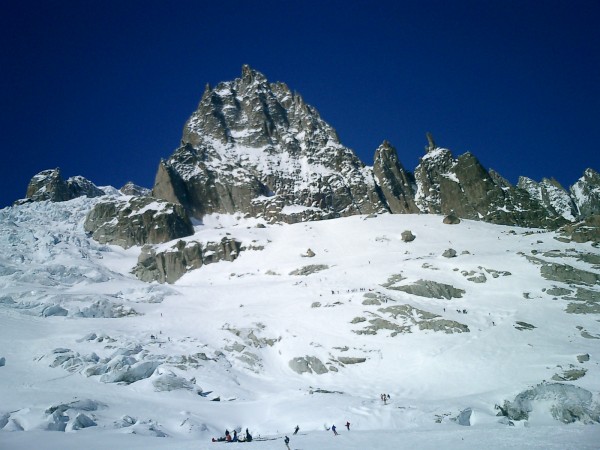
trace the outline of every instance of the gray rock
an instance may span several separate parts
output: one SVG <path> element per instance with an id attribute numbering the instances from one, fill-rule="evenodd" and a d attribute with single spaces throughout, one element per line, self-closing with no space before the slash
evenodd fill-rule
<path id="1" fill-rule="evenodd" d="M 570 294 L 574 292 L 572 290 L 559 287 L 553 287 L 551 288 L 546 290 L 546 294 L 553 296 L 565 296 Z"/>
<path id="2" fill-rule="evenodd" d="M 577 356 L 577 359 L 579 363 L 581 363 L 586 362 L 590 360 L 590 355 L 586 353 L 587 354 L 582 354 Z"/>
<path id="3" fill-rule="evenodd" d="M 0 357 L 0 367 L 1 367 L 5 366 L 6 362 L 6 361 L 5 357 Z"/>
<path id="4" fill-rule="evenodd" d="M 290 360 L 288 364 L 291 369 L 297 373 L 301 374 L 304 373 L 310 373 L 323 374 L 328 372 L 328 370 L 322 362 L 317 358 L 313 356 L 306 356 L 304 357 L 298 357 Z"/>
<path id="5" fill-rule="evenodd" d="M 149 197 L 133 197 L 129 200 L 113 199 L 96 204 L 87 216 L 84 225 L 85 231 L 91 233 L 93 238 L 101 243 L 118 245 L 125 248 L 137 245 L 164 243 L 174 239 L 192 235 L 194 231 L 191 221 L 182 207 L 178 205 Z"/>
<path id="6" fill-rule="evenodd" d="M 401 291 L 411 294 L 428 298 L 437 298 L 439 299 L 444 298 L 448 299 L 457 298 L 462 298 L 462 296 L 466 291 L 462 289 L 456 288 L 450 285 L 429 280 L 419 280 L 414 283 L 409 285 L 402 285 L 388 288 Z"/>
<path id="7" fill-rule="evenodd" d="M 563 240 L 581 243 L 586 242 L 591 242 L 595 245 L 600 244 L 600 212 L 587 217 L 583 220 L 577 223 L 564 225 L 559 231 L 561 235 L 564 239 Z"/>
<path id="8" fill-rule="evenodd" d="M 220 242 L 178 241 L 168 249 L 157 252 L 155 248 L 149 245 L 144 246 L 138 258 L 137 264 L 132 271 L 140 280 L 148 282 L 157 281 L 161 283 L 173 283 L 190 271 L 197 269 L 205 265 L 225 261 L 234 261 L 239 255 L 241 251 L 241 242 L 228 237 L 223 237 Z"/>
<path id="9" fill-rule="evenodd" d="M 448 258 L 453 258 L 457 256 L 457 253 L 455 249 L 449 248 L 443 252 L 442 256 Z"/>
<path id="10" fill-rule="evenodd" d="M 572 314 L 600 314 L 600 302 L 592 302 L 588 301 L 584 302 L 570 303 L 567 305 L 566 312 Z"/>
<path id="11" fill-rule="evenodd" d="M 401 233 L 401 237 L 404 242 L 410 242 L 414 241 L 416 237 L 413 234 L 410 230 L 406 230 Z"/>
<path id="12" fill-rule="evenodd" d="M 600 284 L 600 275 L 596 273 L 587 271 L 565 264 L 552 263 L 532 256 L 527 256 L 527 259 L 535 264 L 540 265 L 540 270 L 541 274 L 545 279 L 569 284 L 584 285 L 591 285 Z"/>
<path id="13" fill-rule="evenodd" d="M 515 325 L 514 326 L 517 330 L 522 331 L 527 331 L 532 330 L 538 328 L 533 325 L 526 322 L 521 321 L 517 321 Z"/>
<path id="14" fill-rule="evenodd" d="M 451 213 L 445 216 L 443 220 L 443 223 L 446 224 L 452 224 L 450 225 L 458 224 L 461 222 L 460 218 L 454 214 L 452 211 Z"/>
<path id="15" fill-rule="evenodd" d="M 363 357 L 338 357 L 338 361 L 341 363 L 346 365 L 364 363 L 367 359 Z"/>
<path id="16" fill-rule="evenodd" d="M 304 276 L 305 276 L 319 272 L 327 269 L 330 267 L 327 265 L 310 265 L 297 269 L 296 269 L 290 272 L 289 275 Z"/>
<path id="17" fill-rule="evenodd" d="M 552 380 L 555 381 L 574 381 L 581 378 L 585 376 L 587 369 L 579 368 L 569 369 L 564 371 L 560 374 L 553 375 Z"/>
<path id="18" fill-rule="evenodd" d="M 308 249 L 307 249 L 306 253 L 301 256 L 308 257 L 314 257 L 315 255 L 315 254 L 310 248 Z"/>

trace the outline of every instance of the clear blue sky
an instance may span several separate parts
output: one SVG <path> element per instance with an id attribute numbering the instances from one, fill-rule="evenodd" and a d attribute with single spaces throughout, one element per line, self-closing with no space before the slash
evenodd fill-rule
<path id="1" fill-rule="evenodd" d="M 431 130 L 438 144 L 451 149 L 456 156 L 470 150 L 484 163 L 515 183 L 520 174 L 536 179 L 554 176 L 566 187 L 574 183 L 588 166 L 600 171 L 600 0 L 356 1 L 257 1 L 3 0 L 0 18 L 0 132 L 4 167 L 0 181 L 0 208 L 24 196 L 29 178 L 43 169 L 61 167 L 65 176 L 82 175 L 99 185 L 122 186 L 127 180 L 151 188 L 159 159 L 169 157 L 180 141 L 183 124 L 196 107 L 205 85 L 238 78 L 245 63 L 265 74 L 270 81 L 282 81 L 299 93 L 337 130 L 342 141 L 370 165 L 377 146 L 386 138 L 397 148 L 401 161 L 410 171 L 415 168 L 426 144 L 425 133 Z"/>

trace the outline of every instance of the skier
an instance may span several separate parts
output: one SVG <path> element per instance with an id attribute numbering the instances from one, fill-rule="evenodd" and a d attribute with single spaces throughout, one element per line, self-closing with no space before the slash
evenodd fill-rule
<path id="1" fill-rule="evenodd" d="M 295 435 L 297 434 L 299 430 L 299 426 L 297 425 L 295 428 L 295 430 L 293 434 Z"/>
<path id="2" fill-rule="evenodd" d="M 290 440 L 288 436 L 285 436 L 284 441 L 285 444 L 288 450 L 290 450 L 289 444 Z"/>
<path id="3" fill-rule="evenodd" d="M 253 439 L 251 434 L 249 432 L 247 427 L 245 432 L 246 436 L 246 440 L 247 442 L 251 442 L 252 440 Z"/>
<path id="4" fill-rule="evenodd" d="M 333 424 L 331 428 L 334 434 L 334 435 L 338 435 L 337 431 L 336 430 L 336 426 L 334 425 Z"/>
<path id="5" fill-rule="evenodd" d="M 349 432 L 350 426 L 350 425 L 349 421 L 347 421 L 345 427 L 346 425 L 346 427 Z"/>

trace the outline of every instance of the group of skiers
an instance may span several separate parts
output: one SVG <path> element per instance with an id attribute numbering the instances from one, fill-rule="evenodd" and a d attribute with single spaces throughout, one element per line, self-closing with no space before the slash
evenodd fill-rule
<path id="1" fill-rule="evenodd" d="M 247 427 L 244 435 L 239 436 L 236 430 L 233 431 L 233 436 L 226 428 L 225 432 L 225 436 L 217 438 L 212 438 L 212 442 L 251 442 L 253 439 L 252 435 L 249 432 Z"/>
<path id="2" fill-rule="evenodd" d="M 253 438 L 246 427 L 245 434 L 240 436 L 236 430 L 234 430 L 232 435 L 226 428 L 224 437 L 212 438 L 212 442 L 251 442 Z M 336 436 L 339 434 L 335 425 L 331 425 L 333 426 L 330 428 L 325 427 L 327 431 L 331 429 Z M 286 435 L 284 438 L 284 442 L 288 450 L 290 450 L 289 444 L 290 438 Z M 292 435 L 296 435 L 300 429 L 300 428 L 297 424 Z M 350 423 L 348 420 L 345 425 L 348 431 L 350 430 Z"/>

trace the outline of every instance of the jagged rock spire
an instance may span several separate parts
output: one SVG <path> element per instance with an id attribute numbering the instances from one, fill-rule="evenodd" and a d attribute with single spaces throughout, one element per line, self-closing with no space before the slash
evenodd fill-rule
<path id="1" fill-rule="evenodd" d="M 428 139 L 428 144 L 425 148 L 425 151 L 428 152 L 433 150 L 437 147 L 433 138 L 432 134 L 429 132 L 427 132 L 426 135 L 427 141 Z"/>

